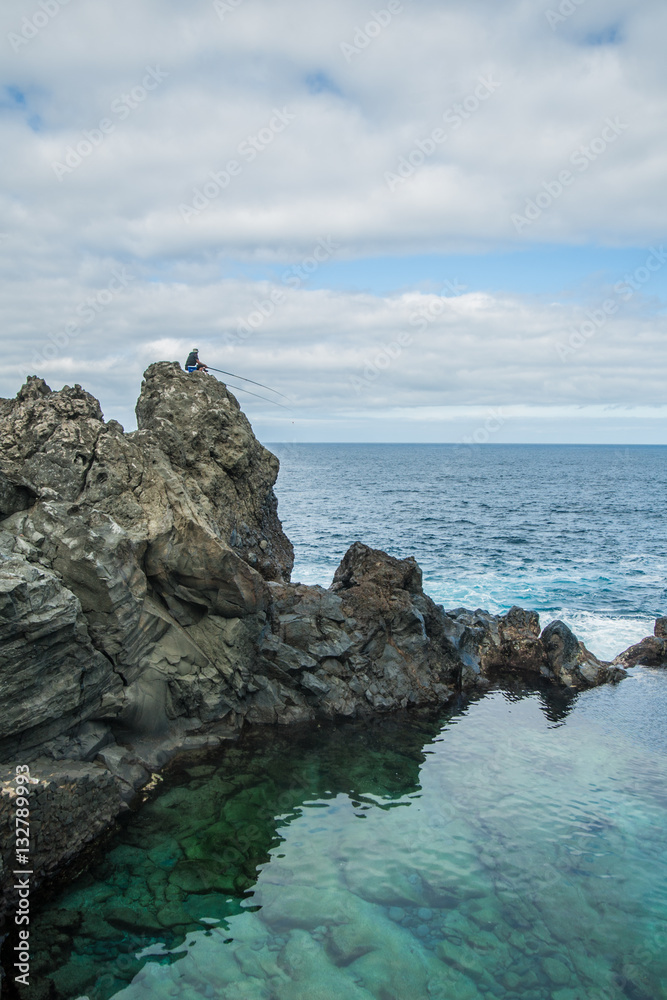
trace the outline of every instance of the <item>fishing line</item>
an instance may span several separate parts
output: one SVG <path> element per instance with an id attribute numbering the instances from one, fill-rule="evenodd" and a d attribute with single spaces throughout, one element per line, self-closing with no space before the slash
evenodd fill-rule
<path id="1" fill-rule="evenodd" d="M 277 390 L 273 389 L 273 388 L 263 384 L 239 375 L 212 367 L 207 365 L 206 368 L 216 372 L 240 379 L 240 380 L 245 381 L 273 392 L 285 399 L 289 399 L 289 398 Z"/>

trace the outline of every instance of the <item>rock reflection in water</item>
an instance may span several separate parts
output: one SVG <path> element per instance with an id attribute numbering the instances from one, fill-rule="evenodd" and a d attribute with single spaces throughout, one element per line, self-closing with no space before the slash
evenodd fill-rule
<path id="1" fill-rule="evenodd" d="M 170 996 L 243 1000 L 492 1000 L 623 1000 L 667 995 L 664 767 L 664 758 L 630 742 L 616 755 L 614 737 L 586 718 L 585 700 L 602 696 L 594 691 L 574 702 L 517 687 L 493 693 L 448 718 L 421 715 L 284 732 L 252 731 L 217 760 L 201 760 L 172 775 L 154 800 L 129 819 L 104 858 L 43 909 L 34 926 L 34 996 L 70 998 L 141 1000 Z M 640 696 L 667 700 L 665 677 L 656 675 Z M 624 686 L 601 697 L 627 700 L 633 693 Z"/>

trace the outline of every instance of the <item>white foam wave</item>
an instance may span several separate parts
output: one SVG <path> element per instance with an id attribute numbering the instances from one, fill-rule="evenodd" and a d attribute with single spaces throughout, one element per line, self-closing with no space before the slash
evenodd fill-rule
<path id="1" fill-rule="evenodd" d="M 435 576 L 425 580 L 425 589 L 435 601 L 447 609 L 461 606 L 473 609 L 482 608 L 494 614 L 503 614 L 514 603 L 529 609 L 549 603 L 555 596 L 548 591 L 568 578 L 556 579 L 549 576 L 546 581 L 507 579 L 493 573 L 480 573 L 473 578 L 453 581 Z M 555 619 L 563 620 L 599 659 L 610 660 L 627 648 L 647 636 L 653 634 L 654 618 L 646 615 L 623 616 L 609 612 L 599 613 L 568 607 L 540 612 L 540 623 L 543 628 Z M 292 578 L 306 584 L 318 584 L 326 588 L 330 585 L 335 567 L 333 560 L 329 564 L 323 561 L 297 564 Z"/>
<path id="2" fill-rule="evenodd" d="M 590 612 L 561 609 L 563 610 L 540 614 L 540 621 L 543 628 L 554 620 L 559 619 L 565 622 L 593 654 L 604 660 L 612 659 L 627 648 L 645 637 L 653 634 L 654 618 L 646 616 L 627 617 L 597 614 Z"/>

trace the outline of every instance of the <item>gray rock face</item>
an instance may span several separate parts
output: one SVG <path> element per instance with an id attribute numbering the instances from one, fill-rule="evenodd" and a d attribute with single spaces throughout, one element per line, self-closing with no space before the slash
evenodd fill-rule
<path id="1" fill-rule="evenodd" d="M 18 511 L 28 509 L 34 502 L 37 496 L 28 485 L 22 481 L 21 477 L 16 477 L 17 481 L 13 481 L 0 470 L 0 517 L 5 517 Z"/>
<path id="2" fill-rule="evenodd" d="M 93 648 L 80 603 L 73 593 L 62 585 L 55 574 L 16 557 L 0 561 L 0 680 L 3 759 L 22 759 L 35 753 L 45 741 L 80 724 L 92 716 L 104 714 L 104 695 L 121 687 L 119 679 L 112 674 L 110 679 L 107 660 Z"/>
<path id="3" fill-rule="evenodd" d="M 126 435 L 115 421 L 105 424 L 97 401 L 78 386 L 53 393 L 41 379 L 30 378 L 15 400 L 0 403 L 0 500 L 5 518 L 0 523 L 3 584 L 0 698 L 0 760 L 30 746 L 36 754 L 51 739 L 67 733 L 87 718 L 129 720 L 160 730 L 168 720 L 192 713 L 198 723 L 232 712 L 235 689 L 221 693 L 221 679 L 234 674 L 227 645 L 221 639 L 229 622 L 249 618 L 248 634 L 255 635 L 261 627 L 269 598 L 266 580 L 288 580 L 293 552 L 278 520 L 273 489 L 278 461 L 256 441 L 248 422 L 225 386 L 211 378 L 186 376 L 177 365 L 163 363 L 148 369 L 138 405 L 139 431 Z"/>
<path id="4" fill-rule="evenodd" d="M 148 438 L 166 457 L 178 480 L 172 485 L 176 495 L 186 492 L 187 502 L 178 506 L 171 497 L 172 506 L 190 523 L 212 525 L 216 535 L 267 580 L 288 581 L 293 563 L 293 548 L 283 531 L 277 516 L 277 503 L 273 488 L 279 469 L 278 459 L 257 441 L 234 396 L 216 379 L 200 374 L 184 375 L 178 365 L 161 363 L 147 370 L 136 410 L 139 430 L 136 436 L 138 446 L 145 448 Z M 197 514 L 192 516 L 193 505 Z"/>
<path id="5" fill-rule="evenodd" d="M 561 622 L 540 633 L 538 615 L 515 607 L 503 616 L 462 609 L 446 612 L 423 593 L 421 571 L 413 558 L 400 560 L 356 542 L 346 553 L 329 589 L 289 583 L 294 553 L 278 519 L 274 487 L 279 461 L 259 444 L 237 402 L 223 384 L 204 374 L 187 375 L 174 363 L 158 363 L 147 369 L 137 407 L 138 431 L 127 435 L 116 421 L 105 422 L 97 401 L 77 385 L 53 393 L 41 379 L 31 377 L 14 400 L 0 400 L 0 762 L 27 764 L 43 792 L 42 829 L 54 829 L 65 798 L 76 801 L 82 829 L 75 840 L 74 852 L 105 826 L 173 754 L 191 748 L 216 745 L 238 732 L 243 722 L 286 724 L 314 719 L 366 715 L 411 706 L 444 703 L 457 692 L 487 688 L 495 672 L 535 674 L 575 690 L 623 677 L 623 669 L 597 661 Z M 40 845 L 40 871 L 47 876 L 72 854 L 56 834 Z M 11 783 L 4 783 L 0 827 L 11 802 Z M 664 627 L 652 642 L 664 644 Z"/>

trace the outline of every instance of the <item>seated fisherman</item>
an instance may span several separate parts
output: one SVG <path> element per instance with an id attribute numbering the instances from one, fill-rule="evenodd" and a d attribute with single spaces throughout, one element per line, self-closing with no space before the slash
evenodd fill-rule
<path id="1" fill-rule="evenodd" d="M 200 361 L 198 357 L 198 349 L 193 349 L 188 356 L 185 365 L 185 370 L 189 373 L 200 370 L 207 371 L 207 366 Z"/>

